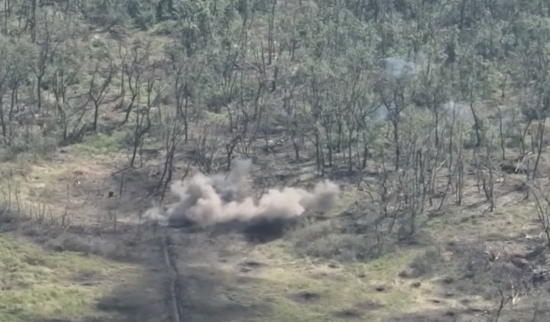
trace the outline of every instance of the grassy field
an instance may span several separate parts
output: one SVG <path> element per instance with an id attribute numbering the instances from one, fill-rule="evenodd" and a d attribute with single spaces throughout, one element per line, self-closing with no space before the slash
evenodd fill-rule
<path id="1" fill-rule="evenodd" d="M 120 283 L 138 278 L 139 268 L 134 265 L 117 263 L 92 255 L 87 255 L 77 252 L 55 252 L 47 251 L 12 233 L 7 233 L 0 235 L 0 285 L 2 291 L 0 295 L 0 321 L 12 322 L 57 320 L 80 320 L 84 317 L 102 319 L 106 319 L 108 315 L 98 310 L 97 305 L 98 301 Z"/>
<path id="2" fill-rule="evenodd" d="M 420 310 L 425 308 L 418 303 L 419 291 L 404 283 L 400 283 L 396 277 L 400 270 L 405 267 L 412 258 L 413 254 L 409 252 L 399 253 L 387 256 L 366 264 L 357 264 L 315 263 L 305 260 L 297 259 L 289 255 L 283 244 L 260 247 L 250 255 L 266 266 L 258 271 L 257 276 L 266 280 L 269 284 L 276 286 L 263 291 L 267 293 L 261 295 L 273 301 L 272 308 L 275 314 L 269 318 L 273 321 L 293 320 L 298 321 L 340 321 L 346 318 L 362 318 L 374 321 L 392 314 L 405 312 L 414 307 Z"/>
<path id="3" fill-rule="evenodd" d="M 361 213 L 357 208 L 358 193 L 347 188 L 336 208 L 320 220 L 308 220 L 281 239 L 269 243 L 251 245 L 235 234 L 229 239 L 211 239 L 203 234 L 195 242 L 180 246 L 182 274 L 186 281 L 198 281 L 197 287 L 202 289 L 204 283 L 218 285 L 209 293 L 188 291 L 195 307 L 225 307 L 225 301 L 241 308 L 234 321 L 346 321 L 350 320 L 393 321 L 411 315 L 445 321 L 455 316 L 482 321 L 487 318 L 484 313 L 495 306 L 495 286 L 484 272 L 472 280 L 464 279 L 465 263 L 481 256 L 488 250 L 502 253 L 503 258 L 527 252 L 536 242 L 526 243 L 522 234 L 537 231 L 532 203 L 521 201 L 523 194 L 508 194 L 498 200 L 496 212 L 483 211 L 488 206 L 471 199 L 466 205 L 433 215 L 426 214 L 419 219 L 422 235 L 416 244 L 394 242 L 379 256 L 372 256 L 372 237 L 350 233 L 349 221 L 342 220 L 348 212 Z M 146 248 L 140 265 L 121 262 L 113 252 L 123 252 L 128 246 L 106 247 L 110 241 L 99 236 L 85 237 L 74 236 L 37 238 L 31 227 L 16 232 L 4 233 L 0 240 L 3 291 L 0 297 L 2 321 L 37 321 L 54 318 L 81 321 L 83 317 L 109 318 L 116 322 L 123 318 L 124 305 L 106 310 L 101 308 L 102 298 L 108 296 L 125 283 L 130 283 L 146 274 L 162 280 L 163 268 L 150 269 L 142 268 L 148 257 L 156 255 L 154 250 Z M 109 217 L 105 211 L 101 217 L 96 214 L 112 206 L 104 194 L 117 188 L 106 178 L 123 155 L 84 154 L 78 147 L 59 154 L 54 160 L 23 164 L 5 164 L 5 172 L 11 172 L 9 184 L 5 182 L 2 189 L 17 187 L 18 197 L 12 196 L 12 209 L 17 211 L 18 199 L 22 211 L 33 209 L 37 221 L 40 205 L 47 205 L 42 221 L 60 223 L 59 213 L 63 210 L 74 224 L 80 223 L 93 226 L 100 222 L 106 224 L 104 232 L 110 231 Z M 138 231 L 133 228 L 118 237 L 134 239 Z M 64 252 L 51 251 L 59 244 L 71 246 Z M 71 197 L 69 207 L 65 203 L 68 184 Z M 227 293 L 232 300 L 216 300 L 219 296 Z M 531 302 L 527 295 L 516 309 Z M 197 256 L 188 256 L 189 248 L 194 248 Z M 213 267 L 216 273 L 206 273 Z M 135 187 L 135 193 L 144 193 Z M 361 219 L 354 224 L 361 226 Z"/>
<path id="4" fill-rule="evenodd" d="M 532 193 L 527 197 L 526 181 L 549 187 L 550 161 L 545 123 L 549 115 L 547 88 L 537 83 L 547 78 L 548 20 L 544 3 L 510 1 L 499 7 L 492 1 L 388 1 L 276 1 L 37 1 L 7 0 L 0 4 L 0 52 L 5 59 L 0 64 L 0 205 L 3 209 L 0 231 L 0 321 L 62 322 L 283 322 L 292 321 L 457 322 L 548 321 L 549 256 Z M 253 167 L 248 196 L 263 196 L 267 189 L 290 187 L 308 189 L 328 178 L 340 186 L 340 201 L 328 212 L 304 214 L 282 234 L 269 241 L 250 240 L 245 232 L 220 225 L 200 229 L 168 227 L 141 220 L 151 205 L 166 205 L 178 198 L 163 191 L 172 182 L 198 174 L 222 174 L 235 158 L 252 160 Z M 140 155 L 129 165 L 135 147 Z"/>
<path id="5" fill-rule="evenodd" d="M 162 268 L 163 263 L 158 261 L 154 237 L 146 231 L 139 233 L 120 224 L 117 232 L 113 234 L 113 219 L 109 210 L 114 199 L 107 199 L 107 194 L 115 188 L 110 185 L 109 176 L 115 158 L 122 156 L 114 149 L 110 149 L 112 138 L 103 142 L 100 138 L 58 152 L 52 159 L 43 159 L 32 161 L 4 162 L 1 168 L 3 178 L 1 187 L 4 210 L 2 231 L 0 235 L 0 271 L 2 291 L 0 295 L 0 321 L 123 321 L 144 318 L 150 321 L 164 321 L 163 286 L 165 272 Z"/>
<path id="6" fill-rule="evenodd" d="M 227 232 L 228 237 L 212 238 L 206 231 L 195 241 L 178 246 L 182 278 L 190 285 L 184 297 L 190 304 L 191 321 L 299 321 L 408 321 L 407 316 L 416 316 L 421 321 L 487 321 L 498 300 L 498 284 L 491 280 L 492 276 L 512 280 L 510 270 L 500 271 L 515 256 L 524 255 L 541 243 L 536 240 L 525 240 L 525 234 L 539 234 L 533 200 L 524 201 L 524 192 L 505 193 L 513 186 L 502 184 L 494 213 L 477 193 L 473 181 L 465 193 L 466 197 L 462 206 L 450 205 L 439 211 L 428 210 L 418 218 L 418 233 L 415 241 L 401 241 L 382 235 L 382 248 L 378 249 L 369 217 L 373 212 L 364 194 L 336 178 L 343 188 L 339 203 L 324 216 L 304 218 L 299 225 L 277 240 L 262 244 L 249 244 L 238 234 Z M 167 269 L 158 263 L 158 248 L 130 246 L 134 242 L 145 243 L 153 237 L 151 230 L 122 226 L 123 218 L 137 214 L 149 205 L 138 202 L 151 183 L 147 167 L 162 161 L 157 159 L 148 160 L 142 168 L 126 174 L 123 194 L 119 195 L 120 181 L 110 175 L 125 165 L 124 135 L 120 133 L 110 136 L 101 135 L 70 147 L 59 149 L 52 157 L 35 160 L 23 159 L 2 164 L 3 181 L 0 185 L 6 207 L 30 216 L 35 224 L 27 223 L 25 227 L 0 236 L 0 263 L 2 267 L 1 321 L 41 321 L 55 318 L 76 321 L 95 318 L 100 320 L 125 321 L 128 308 L 151 298 L 157 299 L 151 311 L 166 309 L 161 300 Z M 260 159 L 254 175 L 289 176 L 285 181 L 300 186 L 316 180 L 311 162 L 291 164 L 275 159 Z M 524 294 L 520 303 L 503 311 L 508 316 L 525 317 L 524 311 L 535 305 L 536 295 Z M 139 299 L 129 299 L 127 290 L 118 295 L 120 288 L 135 284 L 138 279 L 144 281 L 139 287 L 152 287 L 151 294 Z M 487 252 L 498 253 L 502 262 L 487 270 L 484 265 Z M 49 225 L 62 225 L 69 235 L 47 233 Z M 119 231 L 112 236 L 115 212 L 119 217 Z M 64 251 L 54 251 L 61 244 Z M 189 256 L 190 247 L 196 256 Z"/>

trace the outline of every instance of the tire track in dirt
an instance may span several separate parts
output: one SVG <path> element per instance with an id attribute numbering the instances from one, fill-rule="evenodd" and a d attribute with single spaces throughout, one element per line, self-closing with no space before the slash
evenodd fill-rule
<path id="1" fill-rule="evenodd" d="M 173 250 L 173 243 L 169 233 L 168 233 L 162 238 L 162 247 L 165 261 L 166 265 L 170 272 L 170 279 L 169 294 L 172 310 L 173 322 L 186 322 L 183 318 L 183 310 L 181 306 L 180 278 L 175 259 L 175 256 Z"/>

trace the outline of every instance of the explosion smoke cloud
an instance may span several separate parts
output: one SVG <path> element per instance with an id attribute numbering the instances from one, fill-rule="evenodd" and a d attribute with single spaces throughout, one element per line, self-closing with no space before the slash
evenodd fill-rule
<path id="1" fill-rule="evenodd" d="M 171 192 L 177 195 L 180 201 L 168 206 L 164 214 L 170 220 L 176 220 L 188 221 L 204 226 L 235 221 L 247 222 L 256 219 L 290 219 L 301 215 L 307 211 L 325 211 L 329 209 L 337 202 L 339 194 L 339 186 L 329 181 L 319 182 L 312 191 L 296 188 L 286 187 L 282 189 L 270 189 L 258 199 L 246 195 L 250 190 L 248 178 L 252 163 L 248 160 L 238 160 L 233 163 L 233 170 L 226 174 L 218 174 L 210 176 L 202 174 L 197 174 L 186 183 L 179 181 L 171 184 Z M 156 209 L 150 209 L 145 216 L 152 219 L 159 218 L 160 211 Z"/>

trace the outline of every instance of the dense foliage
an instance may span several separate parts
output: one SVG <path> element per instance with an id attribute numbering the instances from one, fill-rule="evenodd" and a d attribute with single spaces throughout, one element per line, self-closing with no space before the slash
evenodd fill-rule
<path id="1" fill-rule="evenodd" d="M 288 145 L 291 159 L 315 158 L 318 173 L 325 176 L 327 169 L 344 168 L 348 174 L 363 173 L 369 166 L 408 170 L 395 189 L 407 191 L 404 203 L 423 209 L 426 196 L 437 191 L 435 175 L 442 161 L 449 177 L 441 189 L 460 186 L 465 165 L 475 163 L 488 201 L 493 201 L 495 160 L 526 156 L 528 151 L 540 153 L 545 143 L 543 129 L 550 102 L 547 80 L 550 68 L 548 62 L 550 17 L 547 1 L 396 0 L 342 1 L 314 0 L 289 1 L 273 0 L 192 0 L 62 1 L 4 0 L 1 20 L 0 113 L 1 141 L 7 158 L 29 151 L 45 156 L 57 145 L 69 145 L 100 133 L 125 132 L 124 144 L 133 149 L 130 166 L 136 166 L 144 146 L 164 147 L 166 156 L 165 169 L 159 187 L 170 180 L 175 152 L 183 148 L 193 149 L 195 165 L 208 172 L 227 165 L 235 153 L 248 156 L 261 147 L 266 152 Z M 538 158 L 526 177 L 536 177 Z"/>

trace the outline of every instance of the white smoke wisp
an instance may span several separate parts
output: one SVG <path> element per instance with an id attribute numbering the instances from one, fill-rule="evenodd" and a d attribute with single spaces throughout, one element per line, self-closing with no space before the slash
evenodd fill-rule
<path id="1" fill-rule="evenodd" d="M 197 174 L 187 182 L 178 181 L 171 184 L 171 192 L 179 197 L 179 201 L 167 207 L 166 216 L 170 219 L 182 219 L 204 226 L 235 221 L 246 222 L 255 219 L 290 219 L 301 215 L 308 211 L 317 211 L 321 212 L 329 210 L 338 200 L 340 190 L 337 185 L 329 181 L 319 182 L 312 191 L 296 188 L 286 187 L 282 189 L 270 189 L 258 199 L 250 196 L 242 196 L 250 190 L 247 178 L 251 166 L 250 162 L 238 161 L 234 164 L 234 170 L 225 175 L 219 175 L 207 176 L 203 174 Z M 158 210 L 148 210 L 150 214 L 158 218 Z"/>

